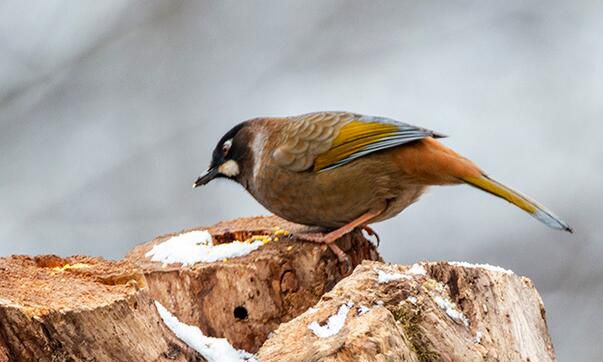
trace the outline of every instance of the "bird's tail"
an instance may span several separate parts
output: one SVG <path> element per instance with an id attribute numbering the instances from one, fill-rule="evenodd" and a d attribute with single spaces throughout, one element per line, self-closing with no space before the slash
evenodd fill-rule
<path id="1" fill-rule="evenodd" d="M 485 175 L 475 176 L 462 177 L 461 180 L 470 185 L 501 198 L 511 203 L 525 211 L 538 220 L 548 226 L 555 229 L 567 231 L 571 233 L 573 232 L 571 227 L 543 206 L 532 200 L 526 196 L 492 179 Z"/>

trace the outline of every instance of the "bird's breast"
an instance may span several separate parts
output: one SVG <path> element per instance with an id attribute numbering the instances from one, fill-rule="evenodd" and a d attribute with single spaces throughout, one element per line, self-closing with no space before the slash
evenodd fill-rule
<path id="1" fill-rule="evenodd" d="M 383 220 L 394 216 L 416 200 L 423 191 L 424 187 L 405 183 L 395 165 L 389 165 L 387 157 L 375 155 L 361 159 L 335 169 L 319 173 L 311 171 L 295 172 L 284 169 L 264 158 L 256 172 L 252 181 L 248 182 L 247 189 L 262 205 L 275 214 L 295 223 L 333 228 L 346 224 L 370 210 L 386 208 L 386 212 L 377 219 Z"/>

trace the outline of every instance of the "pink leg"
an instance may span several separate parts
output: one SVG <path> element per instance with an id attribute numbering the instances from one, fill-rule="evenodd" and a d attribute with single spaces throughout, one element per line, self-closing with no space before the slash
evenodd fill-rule
<path id="1" fill-rule="evenodd" d="M 337 229 L 326 234 L 303 234 L 299 235 L 301 239 L 321 243 L 327 244 L 341 262 L 346 262 L 346 263 L 350 269 L 351 265 L 349 258 L 335 243 L 336 240 L 347 234 L 359 226 L 363 226 L 371 220 L 380 215 L 383 210 L 378 211 L 370 211 L 347 224 Z"/>

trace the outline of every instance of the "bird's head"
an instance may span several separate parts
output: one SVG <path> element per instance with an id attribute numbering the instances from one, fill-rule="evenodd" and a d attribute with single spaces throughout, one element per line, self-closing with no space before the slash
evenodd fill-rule
<path id="1" fill-rule="evenodd" d="M 193 185 L 193 188 L 205 185 L 214 179 L 219 178 L 224 178 L 233 180 L 239 182 L 244 167 L 251 161 L 249 145 L 250 132 L 248 125 L 248 121 L 239 124 L 226 133 L 219 141 L 213 152 L 211 162 L 207 171 L 197 178 Z"/>

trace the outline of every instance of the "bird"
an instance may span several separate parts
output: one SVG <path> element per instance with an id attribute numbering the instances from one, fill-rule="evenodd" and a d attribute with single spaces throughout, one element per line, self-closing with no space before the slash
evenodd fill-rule
<path id="1" fill-rule="evenodd" d="M 213 151 L 209 168 L 194 181 L 193 188 L 205 185 L 215 179 L 227 179 L 239 183 L 261 204 L 272 213 L 294 223 L 323 228 L 324 233 L 309 233 L 302 238 L 328 245 L 341 262 L 349 263 L 349 257 L 334 243 L 337 239 L 357 228 L 363 228 L 373 234 L 370 224 L 392 218 L 414 203 L 431 186 L 466 184 L 508 201 L 551 228 L 571 232 L 572 228 L 548 209 L 525 195 L 493 179 L 473 162 L 459 154 L 438 140 L 447 137 L 440 133 L 388 118 L 341 111 L 324 111 L 284 117 L 259 117 L 244 121 L 230 129 L 218 142 Z"/>

